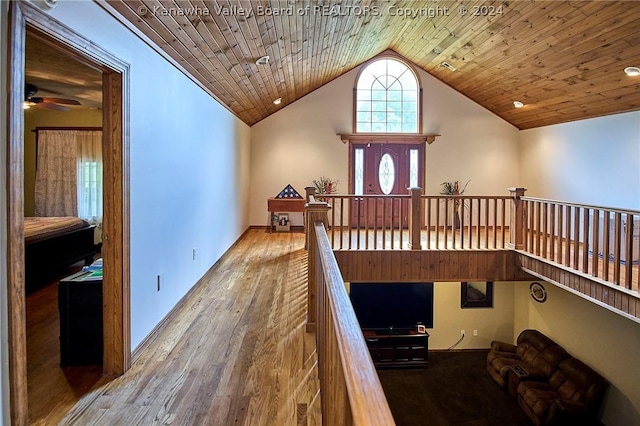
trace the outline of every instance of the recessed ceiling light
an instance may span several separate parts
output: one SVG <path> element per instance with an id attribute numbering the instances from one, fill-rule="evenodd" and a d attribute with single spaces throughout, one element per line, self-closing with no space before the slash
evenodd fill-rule
<path id="1" fill-rule="evenodd" d="M 447 62 L 443 62 L 439 65 L 442 67 L 444 67 L 450 70 L 451 71 L 456 71 L 457 69 L 457 68 Z"/>
<path id="2" fill-rule="evenodd" d="M 280 98 L 278 98 L 274 100 L 273 103 L 273 104 L 278 105 L 280 105 L 282 101 L 282 99 Z"/>
<path id="3" fill-rule="evenodd" d="M 624 70 L 625 73 L 629 76 L 639 76 L 640 74 L 640 68 L 631 66 L 632 67 L 626 67 Z"/>
<path id="4" fill-rule="evenodd" d="M 513 101 L 514 107 L 516 108 L 520 108 L 524 107 L 524 104 L 522 102 L 518 101 Z"/>
<path id="5" fill-rule="evenodd" d="M 265 55 L 256 60 L 256 65 L 268 65 L 270 57 L 267 55 Z"/>

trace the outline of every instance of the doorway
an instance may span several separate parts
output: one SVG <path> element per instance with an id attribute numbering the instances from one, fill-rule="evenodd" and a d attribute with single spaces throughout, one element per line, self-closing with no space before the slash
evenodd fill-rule
<path id="1" fill-rule="evenodd" d="M 382 196 L 407 195 L 407 188 L 421 186 L 424 179 L 424 144 L 394 143 L 351 143 L 351 177 L 350 190 L 352 194 L 364 196 L 353 198 L 350 208 L 352 226 L 357 226 L 365 224 L 367 228 L 396 227 L 408 228 L 408 222 L 409 200 Z"/>
<path id="2" fill-rule="evenodd" d="M 7 172 L 7 256 L 9 335 L 9 380 L 11 419 L 12 424 L 28 424 L 28 404 L 25 325 L 24 234 L 24 119 L 22 107 L 25 84 L 25 41 L 27 33 L 53 48 L 101 72 L 104 104 L 102 115 L 104 166 L 105 191 L 103 196 L 104 206 L 103 241 L 102 252 L 104 261 L 103 296 L 104 353 L 103 360 L 103 373 L 108 376 L 122 375 L 129 367 L 131 353 L 129 331 L 129 254 L 128 143 L 126 127 L 128 90 L 127 83 L 128 66 L 93 43 L 41 12 L 32 4 L 12 1 L 9 7 L 10 31 L 8 72 L 9 80 Z"/>

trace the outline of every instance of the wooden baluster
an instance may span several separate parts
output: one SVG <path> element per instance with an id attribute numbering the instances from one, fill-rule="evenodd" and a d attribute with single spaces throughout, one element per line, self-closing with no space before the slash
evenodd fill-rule
<path id="1" fill-rule="evenodd" d="M 589 259 L 590 237 L 590 223 L 589 219 L 590 209 L 584 207 L 583 212 L 583 243 L 582 254 L 583 258 L 582 267 L 582 272 L 588 273 Z"/>
<path id="2" fill-rule="evenodd" d="M 457 219 L 459 212 L 458 198 L 454 198 L 453 202 L 452 215 L 452 249 L 456 249 L 456 240 L 457 228 L 456 226 L 460 224 L 457 220 Z"/>
<path id="3" fill-rule="evenodd" d="M 445 207 L 444 215 L 445 219 L 444 238 L 444 248 L 447 249 L 448 247 L 448 237 L 449 223 L 449 202 L 451 201 L 450 197 L 445 199 L 445 204 L 444 209 Z"/>
<path id="4" fill-rule="evenodd" d="M 502 232 L 502 239 L 501 243 L 500 248 L 504 248 L 507 246 L 505 243 L 507 235 L 507 208 L 506 210 L 507 205 L 507 201 L 503 197 L 502 202 L 502 206 L 501 210 L 502 214 L 502 222 L 501 226 Z"/>
<path id="5" fill-rule="evenodd" d="M 580 264 L 579 266 L 580 243 L 580 228 L 579 224 L 580 220 L 580 212 L 581 208 L 575 205 L 574 210 L 574 224 L 573 228 L 574 232 L 573 245 L 573 265 L 572 265 L 574 269 L 579 270 Z"/>
<path id="6" fill-rule="evenodd" d="M 378 211 L 380 199 L 376 197 L 374 201 L 374 206 L 373 204 L 374 211 L 373 222 L 374 220 L 373 229 L 373 245 L 374 251 L 377 247 L 378 227 Z M 382 197 L 383 208 L 383 212 L 382 225 L 384 228 L 384 220 L 387 220 L 384 216 L 384 204 L 386 200 Z"/>
<path id="7" fill-rule="evenodd" d="M 477 222 L 476 231 L 476 248 L 479 249 L 481 248 L 481 233 L 482 217 L 481 219 L 482 211 L 482 200 L 480 197 L 478 200 L 478 207 L 476 217 Z"/>
<path id="8" fill-rule="evenodd" d="M 571 236 L 572 210 L 572 206 L 566 205 L 565 226 L 565 239 L 566 243 L 565 248 L 565 253 L 564 266 L 571 266 L 571 253 L 572 245 Z"/>
<path id="9" fill-rule="evenodd" d="M 464 239 L 465 229 L 465 200 L 464 198 L 461 202 L 462 208 L 462 213 L 460 216 L 460 248 L 462 249 L 466 248 L 464 246 L 465 237 Z"/>
<path id="10" fill-rule="evenodd" d="M 339 228 L 341 225 L 341 217 L 339 217 L 338 203 L 342 203 L 342 196 L 333 196 L 330 204 L 330 208 L 332 215 L 330 225 L 329 223 L 332 234 L 331 240 L 332 248 L 335 248 L 337 244 L 334 244 L 334 240 L 336 240 L 337 236 L 336 234 L 340 232 L 338 229 L 336 233 L 336 223 Z"/>
<path id="11" fill-rule="evenodd" d="M 536 255 L 541 256 L 542 252 L 542 219 L 543 215 L 542 212 L 543 206 L 543 202 L 538 202 L 536 205 L 536 237 L 535 241 L 536 249 Z"/>
<path id="12" fill-rule="evenodd" d="M 600 209 L 594 209 L 592 219 L 592 275 L 597 278 L 600 274 L 599 269 L 600 260 L 599 262 L 600 246 Z"/>
<path id="13" fill-rule="evenodd" d="M 399 199 L 395 197 L 391 199 L 390 204 L 388 208 L 390 217 L 390 225 L 387 230 L 386 234 L 389 241 L 388 245 L 390 249 L 394 249 L 393 241 L 394 227 L 395 220 L 401 221 L 400 217 L 395 216 L 395 210 L 394 206 Z"/>
<path id="14" fill-rule="evenodd" d="M 489 206 L 490 204 L 488 199 L 484 199 L 485 207 L 485 213 L 484 215 L 485 219 L 484 230 L 485 228 L 484 237 L 484 248 L 487 249 L 489 248 L 489 217 L 490 219 L 489 210 Z"/>
<path id="15" fill-rule="evenodd" d="M 622 218 L 622 214 L 619 212 L 615 212 L 614 217 L 614 275 L 613 279 L 614 283 L 620 285 L 620 278 L 621 270 L 620 272 L 621 252 L 621 243 L 622 223 L 621 225 Z"/>
<path id="16" fill-rule="evenodd" d="M 399 204 L 399 215 L 400 219 L 399 224 L 399 247 L 397 248 L 401 249 L 404 247 L 403 243 L 404 227 L 403 229 L 404 221 L 404 207 L 405 203 L 402 199 Z M 408 217 L 407 219 L 407 226 L 408 224 Z"/>
<path id="17" fill-rule="evenodd" d="M 409 219 L 410 235 L 410 240 L 409 242 L 411 250 L 421 250 L 421 235 L 422 201 L 421 203 L 422 188 L 410 188 L 411 202 L 411 206 Z"/>
<path id="18" fill-rule="evenodd" d="M 555 233 L 556 225 L 556 214 L 555 216 L 556 208 L 556 204 L 552 203 L 550 206 L 549 216 L 550 215 L 549 223 L 550 227 L 549 232 L 549 259 L 553 261 L 555 260 L 556 237 Z"/>
<path id="19" fill-rule="evenodd" d="M 536 202 L 532 201 L 533 202 L 528 202 L 529 225 L 528 230 L 528 249 L 527 251 L 531 253 L 535 253 L 535 246 L 534 242 L 535 234 L 535 214 Z"/>
<path id="20" fill-rule="evenodd" d="M 609 281 L 610 269 L 610 239 L 611 215 L 610 211 L 604 211 L 603 230 L 603 271 L 602 278 L 607 281 Z"/>
<path id="21" fill-rule="evenodd" d="M 542 252 L 541 254 L 543 258 L 547 258 L 548 248 L 547 250 L 548 236 L 548 203 L 544 202 L 541 207 L 542 223 L 541 241 L 542 247 Z"/>
<path id="22" fill-rule="evenodd" d="M 394 222 L 393 222 L 397 216 L 397 218 L 400 228 L 402 225 L 402 215 L 396 216 L 395 205 L 396 207 L 396 202 L 402 203 L 402 200 L 397 199 L 393 199 L 390 206 L 391 210 L 391 215 L 390 213 L 391 218 L 390 227 L 390 247 L 391 249 L 395 249 L 394 237 L 394 229 L 395 231 Z"/>
<path id="23" fill-rule="evenodd" d="M 435 248 L 437 249 L 439 248 L 440 230 L 440 213 L 441 209 L 442 199 L 438 197 L 438 198 L 434 199 L 436 200 L 436 217 L 435 238 Z M 446 198 L 445 201 L 446 203 Z"/>
<path id="24" fill-rule="evenodd" d="M 432 202 L 433 200 L 429 198 L 425 199 L 425 200 L 427 208 L 426 209 L 427 213 L 426 214 L 426 249 L 431 249 L 431 234 L 432 218 L 431 220 L 432 214 Z"/>
<path id="25" fill-rule="evenodd" d="M 494 197 L 493 202 L 493 215 L 492 219 L 493 233 L 493 248 L 495 249 L 499 246 L 497 245 L 498 241 L 497 227 L 498 221 L 498 199 Z"/>
<path id="26" fill-rule="evenodd" d="M 469 248 L 473 248 L 473 219 L 473 208 L 474 200 L 472 199 L 469 204 L 469 228 L 468 232 Z"/>
<path id="27" fill-rule="evenodd" d="M 565 207 L 562 205 L 558 205 L 558 216 L 557 247 L 557 254 L 555 260 L 557 263 L 562 263 L 563 256 L 562 258 L 563 249 L 563 223 L 564 217 L 563 215 Z"/>
<path id="28" fill-rule="evenodd" d="M 625 246 L 625 287 L 628 289 L 632 289 L 633 257 L 634 233 L 634 218 L 632 214 L 628 213 L 626 215 L 627 221 L 626 225 Z"/>

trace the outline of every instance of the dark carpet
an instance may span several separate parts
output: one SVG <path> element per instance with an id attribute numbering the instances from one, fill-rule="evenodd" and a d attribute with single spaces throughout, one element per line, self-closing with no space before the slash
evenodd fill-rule
<path id="1" fill-rule="evenodd" d="M 517 426 L 528 426 L 532 424 L 518 406 L 516 402 L 493 381 L 487 372 L 485 366 L 487 351 L 440 351 L 429 353 L 429 367 L 421 369 L 386 369 L 377 371 L 397 426 L 414 426 L 418 425 L 441 426 L 457 425 L 492 426 L 500 425 Z"/>

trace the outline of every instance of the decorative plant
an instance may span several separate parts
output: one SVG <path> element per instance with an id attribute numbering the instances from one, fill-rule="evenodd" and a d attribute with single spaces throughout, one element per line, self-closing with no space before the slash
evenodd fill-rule
<path id="1" fill-rule="evenodd" d="M 322 176 L 317 180 L 313 180 L 313 184 L 316 188 L 316 195 L 329 195 L 337 192 L 338 182 L 340 181 Z"/>
<path id="2" fill-rule="evenodd" d="M 465 183 L 464 187 L 461 188 L 461 183 L 457 180 L 453 182 L 444 182 L 441 184 L 442 188 L 440 194 L 445 195 L 455 196 L 459 195 L 463 195 L 470 181 L 470 180 Z"/>
<path id="3" fill-rule="evenodd" d="M 444 195 L 453 196 L 458 196 L 463 195 L 470 181 L 470 180 L 465 183 L 462 188 L 461 182 L 457 180 L 453 182 L 444 182 L 441 184 L 442 188 L 440 194 Z M 453 217 L 454 225 L 455 229 L 458 229 L 460 226 L 460 220 L 459 216 L 458 209 L 461 203 L 461 199 L 454 198 L 454 211 L 455 213 Z"/>

